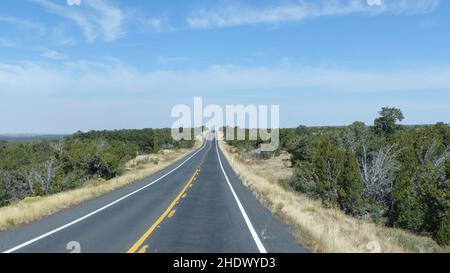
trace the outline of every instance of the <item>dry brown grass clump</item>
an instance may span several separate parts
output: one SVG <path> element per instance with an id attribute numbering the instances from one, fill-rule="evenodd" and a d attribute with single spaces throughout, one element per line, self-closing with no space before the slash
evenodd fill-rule
<path id="1" fill-rule="evenodd" d="M 29 223 L 62 210 L 82 203 L 89 200 L 131 184 L 155 173 L 167 167 L 201 145 L 202 141 L 198 141 L 193 149 L 167 150 L 157 154 L 139 156 L 127 163 L 125 174 L 107 181 L 103 180 L 89 181 L 83 186 L 79 188 L 43 197 L 29 197 L 15 204 L 0 208 L 0 231 L 4 231 L 13 227 L 23 224 Z"/>
<path id="2" fill-rule="evenodd" d="M 349 216 L 336 209 L 329 209 L 322 207 L 321 203 L 294 192 L 282 186 L 278 181 L 292 175 L 292 169 L 286 161 L 290 156 L 284 153 L 279 157 L 261 161 L 254 161 L 240 157 L 238 153 L 224 142 L 220 141 L 221 149 L 235 171 L 261 202 L 290 226 L 299 243 L 307 247 L 314 252 L 448 252 L 450 249 L 443 249 L 429 237 L 419 236 L 403 230 L 385 227 L 374 223 Z"/>

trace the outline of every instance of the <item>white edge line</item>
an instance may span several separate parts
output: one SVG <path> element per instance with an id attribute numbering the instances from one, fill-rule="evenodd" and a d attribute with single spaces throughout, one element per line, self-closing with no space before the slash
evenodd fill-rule
<path id="1" fill-rule="evenodd" d="M 264 246 L 259 237 L 252 224 L 239 199 L 234 190 L 224 169 L 220 157 L 219 153 L 218 146 L 219 145 L 218 140 L 214 140 L 218 142 L 216 142 L 216 148 L 217 154 L 219 161 L 220 166 L 226 180 L 235 199 L 243 217 L 252 236 L 255 242 L 260 253 L 267 253 L 267 251 Z"/>
<path id="2" fill-rule="evenodd" d="M 92 212 L 58 228 L 52 230 L 35 238 L 23 243 L 3 252 L 4 253 L 11 253 L 36 242 L 49 236 L 53 234 L 69 227 L 90 217 L 110 207 L 131 196 L 145 189 L 161 180 L 178 169 L 202 150 L 206 147 L 207 141 L 206 137 L 203 146 L 188 158 L 176 167 L 162 176 L 146 185 L 118 199 Z"/>

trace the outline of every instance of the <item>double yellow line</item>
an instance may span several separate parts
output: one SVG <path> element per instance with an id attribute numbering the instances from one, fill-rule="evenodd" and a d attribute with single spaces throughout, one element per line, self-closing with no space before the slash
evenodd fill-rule
<path id="1" fill-rule="evenodd" d="M 182 190 L 172 202 L 164 212 L 154 223 L 140 238 L 127 252 L 128 253 L 136 253 L 143 244 L 154 231 L 163 221 L 171 212 L 174 207 L 176 206 L 179 201 L 185 194 L 187 190 L 198 176 L 200 169 L 196 169 L 196 170 L 188 182 Z"/>

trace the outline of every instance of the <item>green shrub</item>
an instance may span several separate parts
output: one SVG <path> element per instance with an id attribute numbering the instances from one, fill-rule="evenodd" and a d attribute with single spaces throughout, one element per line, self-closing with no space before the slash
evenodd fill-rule
<path id="1" fill-rule="evenodd" d="M 7 203 L 7 198 L 5 190 L 1 187 L 1 184 L 0 186 L 0 207 L 6 205 Z"/>
<path id="2" fill-rule="evenodd" d="M 299 190 L 311 195 L 313 190 L 321 198 L 324 205 L 328 207 L 333 207 L 338 206 L 347 213 L 354 214 L 358 214 L 362 205 L 362 187 L 357 162 L 355 156 L 351 153 L 341 148 L 333 142 L 330 136 L 319 136 L 312 149 L 312 162 L 300 161 L 296 166 L 295 174 L 298 182 L 297 186 Z"/>
<path id="3" fill-rule="evenodd" d="M 446 179 L 449 180 L 450 180 L 450 158 L 448 158 L 445 163 L 445 167 Z"/>
<path id="4" fill-rule="evenodd" d="M 444 241 L 448 233 L 448 213 L 450 206 L 450 160 L 448 156 L 450 141 L 450 126 L 444 123 L 438 123 L 433 126 L 402 126 L 398 123 L 404 119 L 402 111 L 396 108 L 383 107 L 371 128 L 358 121 L 347 127 L 318 127 L 310 128 L 303 126 L 296 128 L 280 130 L 280 147 L 291 154 L 291 160 L 294 167 L 292 178 L 285 181 L 285 185 L 310 197 L 321 199 L 323 204 L 328 207 L 338 207 L 346 213 L 354 215 L 368 214 L 375 223 L 380 223 L 386 219 L 389 225 L 420 233 L 432 234 L 434 238 Z M 235 146 L 238 151 L 249 151 L 259 146 L 259 141 L 229 141 L 228 144 Z"/>
<path id="5" fill-rule="evenodd" d="M 9 202 L 31 196 L 51 194 L 78 187 L 84 184 L 88 180 L 97 178 L 110 179 L 122 173 L 126 162 L 133 158 L 140 152 L 158 152 L 162 146 L 171 147 L 192 147 L 196 141 L 174 141 L 171 136 L 171 129 L 146 129 L 142 130 L 96 131 L 85 133 L 79 132 L 62 140 L 40 140 L 32 142 L 2 142 L 0 146 L 0 174 L 4 174 L 0 179 L 0 206 L 8 205 Z M 40 186 L 42 181 L 46 183 L 45 187 Z M 52 174 L 48 183 L 48 173 Z M 5 174 L 7 174 L 7 183 Z"/>
<path id="6" fill-rule="evenodd" d="M 421 231 L 426 219 L 426 211 L 418 192 L 415 189 L 411 180 L 415 179 L 413 174 L 410 176 L 405 174 L 397 179 L 393 193 L 393 204 L 390 216 L 391 218 L 391 223 L 396 227 L 404 228 L 410 230 L 417 232 Z"/>
<path id="7" fill-rule="evenodd" d="M 362 207 L 363 202 L 362 197 L 362 186 L 357 159 L 355 157 L 351 152 L 347 151 L 342 153 L 343 163 L 343 172 L 339 180 L 338 185 L 339 186 L 338 190 L 339 202 L 342 210 L 353 215 L 360 214 Z"/>
<path id="8" fill-rule="evenodd" d="M 378 224 L 382 223 L 384 215 L 385 215 L 386 208 L 382 204 L 375 202 L 371 202 L 367 205 L 368 207 L 368 212 L 369 210 L 371 220 L 375 223 Z"/>
<path id="9" fill-rule="evenodd" d="M 441 245 L 450 245 L 450 213 L 448 210 L 445 216 L 441 222 L 439 226 L 439 228 L 436 237 L 437 242 Z"/>
<path id="10" fill-rule="evenodd" d="M 399 144 L 401 149 L 401 153 L 399 159 L 402 167 L 394 183 L 393 196 L 393 205 L 390 212 L 390 220 L 393 225 L 417 232 L 424 232 L 436 234 L 440 224 L 450 205 L 449 202 L 448 182 L 444 165 L 437 164 L 438 160 L 444 156 L 447 148 L 443 143 L 441 135 L 432 127 L 428 127 L 410 130 L 406 130 L 394 136 L 392 140 Z"/>
<path id="11" fill-rule="evenodd" d="M 317 197 L 318 192 L 317 191 L 317 187 L 316 183 L 317 179 L 315 175 L 314 169 L 313 165 L 309 162 L 303 161 L 298 161 L 294 167 L 293 176 L 289 181 L 289 185 L 296 191 L 303 193 L 311 197 Z"/>

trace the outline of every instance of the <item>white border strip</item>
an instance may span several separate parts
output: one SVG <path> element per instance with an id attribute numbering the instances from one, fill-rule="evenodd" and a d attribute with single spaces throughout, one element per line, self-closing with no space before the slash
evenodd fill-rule
<path id="1" fill-rule="evenodd" d="M 11 253 L 16 251 L 27 246 L 45 238 L 55 233 L 67 228 L 88 218 L 114 205 L 135 194 L 147 188 L 156 183 L 162 179 L 166 177 L 178 169 L 202 150 L 207 146 L 207 141 L 206 137 L 204 143 L 201 148 L 197 150 L 197 151 L 184 161 L 176 167 L 162 176 L 146 185 L 118 199 L 90 213 L 69 223 L 58 228 L 52 230 L 35 238 L 28 241 L 12 248 L 3 252 L 4 253 Z"/>
<path id="2" fill-rule="evenodd" d="M 267 252 L 259 237 L 252 224 L 240 201 L 234 190 L 224 169 L 220 157 L 218 147 L 219 144 L 217 139 L 216 142 L 216 148 L 217 154 L 219 161 L 220 166 L 225 178 L 232 193 L 235 199 L 243 217 L 252 236 L 255 242 L 260 253 L 267 253 Z"/>

